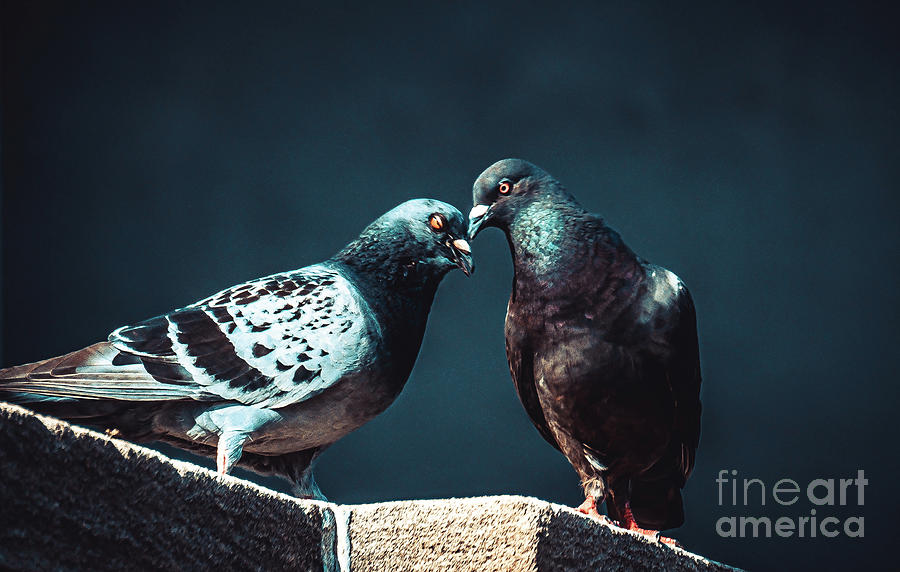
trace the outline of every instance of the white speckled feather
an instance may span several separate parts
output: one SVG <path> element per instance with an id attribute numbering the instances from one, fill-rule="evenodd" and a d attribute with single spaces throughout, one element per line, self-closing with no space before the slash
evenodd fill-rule
<path id="1" fill-rule="evenodd" d="M 166 327 L 164 331 L 139 324 L 118 329 L 110 335 L 110 342 L 119 349 L 140 355 L 177 361 L 205 391 L 227 399 L 263 407 L 276 408 L 303 401 L 322 392 L 343 377 L 359 368 L 375 351 L 380 333 L 379 327 L 353 284 L 336 269 L 322 263 L 296 271 L 268 276 L 230 288 L 192 305 L 164 316 Z M 257 377 L 244 384 L 234 384 L 232 378 L 205 365 L 212 355 L 218 356 L 214 363 L 244 364 Z M 170 344 L 160 344 L 164 350 L 152 353 L 138 349 L 150 343 L 147 335 L 142 335 L 136 348 L 133 332 L 143 329 L 144 334 L 166 335 Z M 208 322 L 194 316 L 183 324 L 178 319 L 187 312 L 203 313 Z M 196 327 L 198 320 L 205 329 L 214 323 L 221 339 L 211 339 L 212 333 Z"/>

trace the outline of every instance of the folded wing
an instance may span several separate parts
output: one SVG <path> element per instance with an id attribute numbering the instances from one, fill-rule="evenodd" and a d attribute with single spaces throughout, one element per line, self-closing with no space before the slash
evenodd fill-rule
<path id="1" fill-rule="evenodd" d="M 230 400 L 250 405 L 276 408 L 309 399 L 337 383 L 342 377 L 360 367 L 378 339 L 377 327 L 353 285 L 336 270 L 322 264 L 292 272 L 274 275 L 229 288 L 195 304 L 113 332 L 108 340 L 65 356 L 0 371 L 0 389 L 34 395 L 81 399 L 154 400 L 192 399 L 205 401 Z"/>

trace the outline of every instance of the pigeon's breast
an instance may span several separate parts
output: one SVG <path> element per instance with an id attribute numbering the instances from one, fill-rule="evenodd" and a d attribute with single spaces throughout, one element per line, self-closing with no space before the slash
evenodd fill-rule
<path id="1" fill-rule="evenodd" d="M 284 454 L 305 449 L 329 445 L 371 420 L 389 406 L 395 397 L 380 389 L 381 385 L 371 374 L 362 372 L 349 375 L 334 386 L 313 399 L 285 407 L 277 411 L 279 419 L 252 435 L 244 450 L 248 452 L 271 455 Z"/>

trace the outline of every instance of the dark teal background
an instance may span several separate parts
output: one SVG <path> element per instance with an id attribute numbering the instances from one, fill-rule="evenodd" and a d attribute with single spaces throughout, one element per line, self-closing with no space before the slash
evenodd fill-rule
<path id="1" fill-rule="evenodd" d="M 64 353 L 105 338 L 112 329 L 180 306 L 245 279 L 309 264 L 330 256 L 380 213 L 411 197 L 430 196 L 470 209 L 472 180 L 491 162 L 510 155 L 529 159 L 556 175 L 587 207 L 605 215 L 637 253 L 678 273 L 692 290 L 698 311 L 704 379 L 703 432 L 696 470 L 686 489 L 687 525 L 671 533 L 692 550 L 749 569 L 862 567 L 888 557 L 896 528 L 898 356 L 898 51 L 895 14 L 866 2 L 547 3 L 411 3 L 406 5 L 272 2 L 5 2 L 2 9 L 3 365 L 12 365 Z M 325 452 L 317 474 L 324 493 L 337 502 L 516 493 L 574 505 L 582 500 L 574 471 L 532 428 L 515 396 L 504 356 L 503 323 L 512 270 L 504 239 L 493 229 L 473 243 L 478 269 L 472 280 L 454 272 L 440 288 L 417 365 L 403 394 L 385 414 Z M 721 468 L 765 481 L 852 477 L 862 468 L 869 480 L 865 506 L 817 507 L 818 516 L 865 517 L 865 539 L 721 539 L 714 530 L 720 516 L 807 515 L 812 505 L 719 507 L 715 478 Z"/>

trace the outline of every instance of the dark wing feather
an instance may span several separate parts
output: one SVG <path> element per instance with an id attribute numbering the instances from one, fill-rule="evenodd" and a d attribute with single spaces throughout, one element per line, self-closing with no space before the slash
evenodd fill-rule
<path id="1" fill-rule="evenodd" d="M 692 299 L 687 288 L 682 285 L 677 300 L 679 315 L 678 325 L 672 333 L 671 340 L 673 351 L 673 358 L 668 368 L 668 378 L 676 403 L 676 431 L 682 445 L 681 468 L 684 479 L 688 478 L 693 469 L 700 436 L 701 403 L 700 399 L 701 377 L 698 341 L 695 310 Z"/>
<path id="2" fill-rule="evenodd" d="M 649 323 L 656 324 L 650 337 L 650 346 L 657 355 L 665 356 L 662 361 L 663 371 L 676 407 L 671 450 L 649 471 L 649 475 L 677 475 L 678 485 L 683 486 L 692 471 L 699 442 L 701 406 L 700 397 L 701 379 L 697 330 L 695 309 L 689 291 L 675 274 L 663 268 L 653 265 L 647 265 L 650 290 L 644 298 L 644 306 L 647 310 L 645 317 Z"/>
<path id="3" fill-rule="evenodd" d="M 656 530 L 678 527 L 684 522 L 684 513 L 680 491 L 693 470 L 696 452 L 699 443 L 701 406 L 699 395 L 701 382 L 695 311 L 689 293 L 682 283 L 678 280 L 676 296 L 671 306 L 673 327 L 667 331 L 665 338 L 670 358 L 665 365 L 665 375 L 674 400 L 675 408 L 674 428 L 669 447 L 652 467 L 631 481 L 629 497 L 633 514 L 640 526 Z"/>

